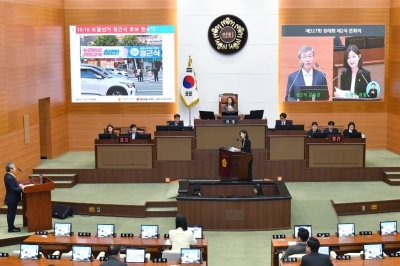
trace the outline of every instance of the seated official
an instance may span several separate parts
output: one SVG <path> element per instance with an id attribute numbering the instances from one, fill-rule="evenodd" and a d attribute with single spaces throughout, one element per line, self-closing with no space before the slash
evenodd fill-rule
<path id="1" fill-rule="evenodd" d="M 310 237 L 307 242 L 306 249 L 307 255 L 303 256 L 302 259 L 300 266 L 333 266 L 333 264 L 331 260 L 329 255 L 319 253 L 320 244 L 319 240 L 313 237 Z"/>
<path id="2" fill-rule="evenodd" d="M 112 135 L 111 136 L 111 139 L 117 139 L 117 136 L 115 132 L 114 131 L 114 127 L 110 124 L 108 124 L 106 128 L 106 129 L 105 133 L 108 134 Z"/>
<path id="3" fill-rule="evenodd" d="M 184 215 L 178 214 L 175 219 L 176 229 L 170 230 L 169 233 L 169 238 L 172 246 L 170 251 L 173 252 L 180 252 L 182 247 L 183 248 L 190 248 L 190 245 L 195 245 L 198 243 L 197 242 L 192 231 L 188 230 L 186 217 Z"/>
<path id="4" fill-rule="evenodd" d="M 222 112 L 225 113 L 231 113 L 238 112 L 237 108 L 234 102 L 234 99 L 232 97 L 228 97 L 227 100 L 226 104 L 223 109 Z"/>
<path id="5" fill-rule="evenodd" d="M 174 117 L 174 121 L 169 122 L 169 125 L 178 126 L 182 126 L 184 125 L 183 121 L 180 120 L 180 116 L 179 114 L 175 114 Z"/>
<path id="6" fill-rule="evenodd" d="M 276 129 L 280 129 L 278 128 L 282 125 L 292 125 L 292 120 L 288 120 L 286 119 L 287 117 L 286 113 L 281 113 L 280 116 L 280 120 L 276 120 L 275 130 Z"/>
<path id="7" fill-rule="evenodd" d="M 313 138 L 313 134 L 316 133 L 321 133 L 321 132 L 318 128 L 318 123 L 316 122 L 312 122 L 311 128 L 308 132 L 307 130 L 307 137 L 309 138 Z"/>
<path id="8" fill-rule="evenodd" d="M 200 185 L 195 185 L 194 187 L 194 191 L 193 196 L 201 196 L 201 189 Z"/>
<path id="9" fill-rule="evenodd" d="M 120 261 L 120 246 L 113 244 L 109 246 L 108 251 L 108 261 L 107 261 L 103 263 L 99 265 L 101 266 L 127 266 L 127 264 L 123 262 Z"/>
<path id="10" fill-rule="evenodd" d="M 303 228 L 299 228 L 298 231 L 296 242 L 296 244 L 294 245 L 289 246 L 285 252 L 283 252 L 282 260 L 283 259 L 285 259 L 292 255 L 297 254 L 306 254 L 306 251 L 307 241 L 309 237 L 309 232 L 307 229 Z"/>
<path id="11" fill-rule="evenodd" d="M 349 122 L 348 127 L 348 128 L 343 131 L 343 136 L 346 137 L 350 137 L 350 134 L 354 133 L 358 133 L 356 129 L 355 128 L 355 123 L 353 122 Z"/>
<path id="12" fill-rule="evenodd" d="M 255 184 L 253 190 L 254 194 L 256 194 L 258 196 L 264 196 L 262 188 L 260 184 Z"/>
<path id="13" fill-rule="evenodd" d="M 335 121 L 329 121 L 328 124 L 328 128 L 325 128 L 323 132 L 323 134 L 324 132 L 327 138 L 329 135 L 330 134 L 338 134 L 339 132 L 337 128 L 334 128 L 335 123 L 333 122 Z"/>
<path id="14" fill-rule="evenodd" d="M 131 138 L 134 139 L 139 139 L 141 138 L 141 134 L 137 132 L 137 128 L 136 124 L 131 124 L 130 128 L 128 132 L 130 135 L 131 133 Z"/>

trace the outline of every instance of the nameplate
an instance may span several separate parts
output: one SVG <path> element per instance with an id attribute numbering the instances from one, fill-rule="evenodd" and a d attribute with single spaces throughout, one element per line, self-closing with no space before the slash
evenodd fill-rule
<path id="1" fill-rule="evenodd" d="M 35 231 L 35 235 L 46 235 L 49 233 L 46 231 Z"/>
<path id="2" fill-rule="evenodd" d="M 91 233 L 89 232 L 78 232 L 78 236 L 85 237 L 90 237 L 91 235 Z"/>
<path id="3" fill-rule="evenodd" d="M 0 255 L 0 257 L 9 257 L 9 253 L 5 253 L 1 252 Z"/>
<path id="4" fill-rule="evenodd" d="M 284 239 L 287 237 L 285 235 L 281 234 L 279 235 L 274 235 L 272 236 L 274 240 L 275 239 Z"/>
<path id="5" fill-rule="evenodd" d="M 122 238 L 126 237 L 131 238 L 135 237 L 134 236 L 134 234 L 132 233 L 121 233 L 120 237 L 121 235 L 121 239 Z"/>
<path id="6" fill-rule="evenodd" d="M 164 234 L 164 238 L 169 238 L 169 234 Z"/>
<path id="7" fill-rule="evenodd" d="M 395 252 L 397 253 L 395 253 L 391 252 L 393 253 L 389 253 L 389 257 L 400 257 L 400 253 Z"/>
<path id="8" fill-rule="evenodd" d="M 124 144 L 128 144 L 130 143 L 130 139 L 131 137 L 118 136 L 118 143 Z"/>
<path id="9" fill-rule="evenodd" d="M 361 231 L 360 230 L 359 235 L 372 235 L 372 231 Z"/>
<path id="10" fill-rule="evenodd" d="M 341 135 L 331 135 L 330 133 L 329 138 L 330 142 L 342 142 L 343 136 Z"/>
<path id="11" fill-rule="evenodd" d="M 167 258 L 154 258 L 153 261 L 155 263 L 166 263 L 167 262 Z"/>
<path id="12" fill-rule="evenodd" d="M 295 258 L 291 258 L 290 257 L 286 258 L 283 258 L 282 261 L 285 262 L 297 262 L 298 261 L 297 258 L 293 257 Z"/>
<path id="13" fill-rule="evenodd" d="M 102 261 L 108 261 L 108 257 L 100 257 L 99 260 Z"/>
<path id="14" fill-rule="evenodd" d="M 48 254 L 46 257 L 46 259 L 53 260 L 60 260 L 61 259 L 61 255 L 56 255 Z"/>
<path id="15" fill-rule="evenodd" d="M 238 124 L 238 120 L 236 119 L 224 119 L 223 122 L 225 124 Z"/>
<path id="16" fill-rule="evenodd" d="M 351 256 L 349 255 L 337 255 L 336 258 L 336 260 L 351 260 Z"/>
<path id="17" fill-rule="evenodd" d="M 330 237 L 330 233 L 317 233 L 317 237 Z"/>

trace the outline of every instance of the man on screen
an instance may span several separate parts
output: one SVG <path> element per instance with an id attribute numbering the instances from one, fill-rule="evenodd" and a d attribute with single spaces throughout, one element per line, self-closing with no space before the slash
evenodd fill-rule
<path id="1" fill-rule="evenodd" d="M 285 101 L 299 101 L 299 93 L 300 91 L 299 86 L 308 86 L 323 85 L 327 85 L 326 78 L 322 72 L 313 68 L 315 52 L 311 46 L 304 46 L 299 49 L 298 53 L 299 63 L 301 67 L 299 70 L 289 75 L 288 80 Z"/>

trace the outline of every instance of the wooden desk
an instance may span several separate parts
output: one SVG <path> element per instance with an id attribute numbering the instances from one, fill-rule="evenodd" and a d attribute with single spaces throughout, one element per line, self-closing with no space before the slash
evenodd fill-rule
<path id="1" fill-rule="evenodd" d="M 328 238 L 317 238 L 320 242 L 321 246 L 329 246 L 330 250 L 334 250 L 336 253 L 341 254 L 352 252 L 360 252 L 363 248 L 363 244 L 382 243 L 383 247 L 385 253 L 394 252 L 400 250 L 400 235 L 380 235 L 375 233 L 375 234 L 368 236 L 363 236 L 357 235 L 354 237 L 340 237 L 332 236 Z M 284 239 L 271 239 L 271 266 L 279 266 L 279 259 L 278 257 L 279 253 L 277 250 L 287 249 L 288 245 L 288 241 L 296 241 L 291 237 Z M 367 265 L 379 265 L 377 264 L 364 264 Z"/>
<path id="2" fill-rule="evenodd" d="M 266 140 L 267 156 L 267 160 L 304 160 L 304 140 L 306 137 L 306 131 L 302 130 L 267 130 L 266 134 L 267 136 Z"/>
<path id="3" fill-rule="evenodd" d="M 14 256 L 4 258 L 0 258 L 0 265 L 15 266 L 27 266 L 25 265 L 34 266 L 47 266 L 51 264 L 59 266 L 72 266 L 83 265 L 81 266 L 90 265 L 97 266 L 103 263 L 103 261 L 95 260 L 92 262 L 74 262 L 68 259 L 54 260 L 48 260 L 44 258 L 37 260 L 22 260 Z M 154 263 L 151 261 L 144 263 L 128 263 L 128 265 L 143 266 L 161 266 L 180 265 L 178 261 L 172 261 L 165 263 Z M 200 265 L 205 266 L 208 264 L 204 260 L 202 264 L 182 264 L 188 266 L 198 266 Z"/>
<path id="4" fill-rule="evenodd" d="M 360 258 L 353 258 L 350 260 L 337 260 L 333 257 L 332 260 L 333 265 L 338 266 L 390 266 L 395 266 L 400 265 L 400 258 L 395 258 L 385 257 L 384 259 L 376 260 L 363 260 Z M 300 259 L 298 262 L 282 262 L 281 265 L 284 266 L 295 266 L 300 265 L 301 261 Z"/>
<path id="5" fill-rule="evenodd" d="M 116 244 L 121 246 L 138 247 L 146 247 L 146 252 L 155 253 L 161 253 L 163 248 L 172 246 L 167 241 L 168 239 L 161 238 L 155 239 L 134 237 L 132 238 L 122 238 L 118 236 L 114 238 L 97 237 L 93 236 L 89 237 L 79 237 L 75 235 L 67 237 L 48 235 L 45 237 L 38 235 L 32 235 L 23 241 L 24 243 L 31 244 L 37 244 L 41 245 L 41 251 L 46 255 L 48 254 L 42 251 L 49 250 L 47 251 L 61 250 L 70 251 L 72 245 L 83 245 L 92 246 L 92 251 L 106 251 L 110 244 Z M 207 238 L 202 239 L 198 239 L 195 247 L 201 248 L 204 260 L 207 260 L 207 256 L 208 252 L 207 248 L 208 244 Z"/>
<path id="6" fill-rule="evenodd" d="M 95 157 L 96 169 L 133 169 L 152 169 L 155 158 L 155 152 L 154 141 L 152 140 L 141 139 L 135 140 L 130 139 L 130 143 L 122 144 L 118 143 L 118 139 L 113 140 L 95 139 Z"/>
<path id="7" fill-rule="evenodd" d="M 188 161 L 193 160 L 192 155 L 192 151 L 195 146 L 195 135 L 194 131 L 154 131 L 154 138 L 156 145 L 156 160 L 161 161 Z"/>
<path id="8" fill-rule="evenodd" d="M 305 138 L 305 157 L 307 161 L 307 167 L 311 168 L 316 167 L 320 168 L 323 167 L 365 167 L 365 156 L 366 138 L 342 138 L 342 142 L 332 142 L 328 139 L 314 138 Z"/>

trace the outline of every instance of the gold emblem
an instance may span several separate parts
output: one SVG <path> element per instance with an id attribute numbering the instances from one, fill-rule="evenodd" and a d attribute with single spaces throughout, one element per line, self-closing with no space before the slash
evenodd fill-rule
<path id="1" fill-rule="evenodd" d="M 222 166 L 225 168 L 227 166 L 227 162 L 226 159 L 223 159 L 222 162 Z"/>

